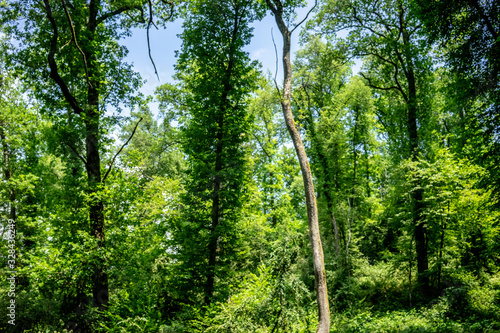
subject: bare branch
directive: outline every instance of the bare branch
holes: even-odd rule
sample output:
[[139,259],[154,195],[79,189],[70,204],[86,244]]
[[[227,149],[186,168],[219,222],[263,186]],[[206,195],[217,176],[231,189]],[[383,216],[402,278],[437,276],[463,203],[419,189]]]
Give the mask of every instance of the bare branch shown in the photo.
[[[138,10],[141,12],[141,17],[143,17],[143,11],[142,6],[136,5],[128,5],[110,12],[108,12],[104,14],[96,20],[97,25],[98,25],[106,20],[111,17],[113,17],[122,13],[133,9]],[[141,22],[139,23],[145,23],[145,21]]]
[[[391,87],[387,89],[382,88],[373,86],[373,88],[384,90],[388,90],[396,88],[398,90],[399,90],[406,102],[408,101],[408,98],[401,85],[399,82],[398,76],[399,72],[399,68],[397,64],[394,62],[388,59],[383,57],[379,54],[375,52],[370,52],[363,54],[359,54],[362,56],[371,55],[375,56],[381,60],[392,65],[393,65],[394,69],[395,69],[394,76],[394,80],[397,86],[398,87]],[[364,78],[368,80],[362,73],[360,73]],[[399,60],[402,61],[402,59]]]
[[151,54],[150,39],[149,32],[151,24],[153,24],[154,26],[153,19],[152,4],[151,0],[148,0],[149,10],[149,17],[147,29],[147,35],[148,51],[149,57],[153,65],[155,72],[156,75],[158,79],[158,81],[160,81],[156,66]]
[[317,2],[318,4],[317,0],[315,0],[315,4],[314,5],[308,12],[303,20],[301,21],[296,25],[295,26],[290,32],[291,33],[292,33],[305,21],[306,21],[312,11],[317,7]]
[[275,86],[277,90],[281,100],[282,96],[281,92],[277,83],[276,76],[277,78],[278,68],[278,54],[276,44],[274,39],[273,30],[272,28],[271,30],[271,34],[274,47],[275,51],[276,63],[276,69],[274,79]]
[[114,156],[110,163],[109,162],[109,167],[102,180],[102,183],[104,183],[106,179],[114,164],[116,157],[120,154],[124,147],[126,147],[134,135],[139,124],[142,120],[143,119],[142,116],[136,124],[130,136],[126,142],[125,142]]
[[[361,75],[364,79],[368,81],[368,85],[372,88],[379,90],[383,90],[385,91],[392,90],[396,90],[400,92],[401,93],[403,93],[400,88],[401,87],[395,86],[385,87],[377,86],[372,83],[372,79],[366,76],[365,75],[364,73],[360,72],[359,71],[359,75]],[[403,97],[405,97],[404,95]]]

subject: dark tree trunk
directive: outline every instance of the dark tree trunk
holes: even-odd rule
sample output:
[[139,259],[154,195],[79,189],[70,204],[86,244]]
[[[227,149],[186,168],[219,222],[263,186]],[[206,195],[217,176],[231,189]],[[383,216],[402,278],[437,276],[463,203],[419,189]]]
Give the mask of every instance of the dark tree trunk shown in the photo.
[[209,255],[207,277],[205,287],[205,303],[210,304],[214,291],[214,287],[215,271],[218,240],[218,232],[217,228],[221,217],[220,206],[220,195],[221,183],[220,174],[222,170],[222,153],[223,149],[222,145],[223,135],[223,113],[219,117],[218,122],[217,145],[216,152],[215,175],[212,204],[211,225],[211,235],[209,245]]
[[[88,177],[89,194],[97,199],[91,201],[89,209],[90,229],[90,234],[96,238],[98,247],[97,251],[105,247],[105,231],[104,204],[98,193],[102,184],[100,152],[99,151],[99,127],[100,117],[99,102],[100,102],[98,69],[95,67],[97,63],[96,51],[92,45],[96,31],[99,6],[100,1],[96,0],[90,2],[89,9],[89,18],[87,26],[89,33],[89,38],[84,49],[86,65],[88,68],[88,88],[86,118],[86,169]],[[93,304],[101,309],[108,306],[109,296],[108,276],[106,270],[106,263],[102,258],[98,258],[94,265],[92,276],[93,287]]]

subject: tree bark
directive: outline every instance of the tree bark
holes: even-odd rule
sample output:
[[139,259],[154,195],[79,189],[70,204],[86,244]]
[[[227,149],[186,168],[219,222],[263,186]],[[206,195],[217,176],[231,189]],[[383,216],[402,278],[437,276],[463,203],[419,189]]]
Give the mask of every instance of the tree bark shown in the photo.
[[283,95],[281,100],[282,108],[287,128],[291,136],[299,161],[303,178],[309,226],[309,233],[313,257],[315,279],[317,290],[317,296],[319,322],[316,333],[325,333],[329,332],[330,324],[330,315],[323,252],[320,235],[316,200],[311,170],[309,164],[302,140],[295,124],[291,109],[291,86],[292,76],[290,56],[291,50],[291,32],[286,25],[283,19],[283,4],[278,0],[266,0],[268,6],[273,13],[278,27],[283,37],[283,58],[284,74]]

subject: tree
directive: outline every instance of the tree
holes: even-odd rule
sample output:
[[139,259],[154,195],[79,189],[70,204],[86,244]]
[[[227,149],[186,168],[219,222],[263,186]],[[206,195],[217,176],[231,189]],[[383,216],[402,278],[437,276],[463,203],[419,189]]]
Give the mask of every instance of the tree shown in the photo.
[[290,58],[291,36],[293,32],[302,22],[296,25],[290,30],[288,24],[291,24],[294,8],[301,4],[294,1],[266,0],[267,7],[272,12],[283,39],[283,48],[282,61],[284,69],[283,93],[281,97],[282,110],[284,115],[286,125],[292,139],[299,161],[303,178],[309,226],[309,233],[313,256],[314,269],[317,292],[318,312],[319,323],[317,331],[321,333],[329,331],[330,323],[330,317],[323,252],[319,227],[317,206],[311,170],[304,146],[294,120],[291,108],[292,70]]
[[[345,246],[345,237],[343,223],[335,218],[335,207],[338,202],[337,198],[340,194],[341,180],[343,176],[342,168],[345,142],[345,132],[340,120],[344,115],[339,112],[335,115],[336,107],[336,102],[339,92],[345,84],[350,73],[347,66],[343,64],[339,53],[331,43],[323,43],[318,36],[309,36],[306,46],[298,52],[294,65],[295,73],[293,81],[294,85],[294,95],[292,107],[294,107],[300,123],[304,127],[306,134],[306,149],[312,165],[312,170],[317,182],[318,192],[318,199],[323,198],[327,206],[327,211],[333,228],[335,253],[340,254],[340,233]],[[324,121],[328,117],[330,121]],[[329,126],[324,126],[328,122]]]
[[106,132],[106,127],[111,119],[104,116],[104,110],[111,105],[121,110],[120,105],[130,106],[134,103],[133,92],[139,85],[139,79],[122,60],[126,53],[125,49],[117,44],[117,40],[124,34],[119,32],[128,19],[123,18],[125,13],[144,23],[143,12],[146,1],[123,2],[93,0],[81,3],[62,1],[43,0],[44,2],[24,1],[13,2],[8,8],[25,21],[17,27],[18,21],[14,21],[11,27],[17,39],[22,41],[22,47],[15,56],[24,79],[36,85],[35,96],[45,102],[46,110],[57,117],[57,122],[68,130],[69,135],[62,142],[84,166],[87,176],[87,182],[89,234],[95,239],[94,258],[92,265],[92,290],[94,306],[101,308],[107,307],[109,287],[105,255],[105,229],[104,202],[100,194],[117,155],[109,161],[107,171],[103,174],[102,154],[105,149],[103,145]]
[[415,0],[413,4],[413,8],[422,22],[427,42],[435,44],[439,48],[440,60],[444,63],[450,78],[446,84],[448,88],[447,96],[450,107],[459,119],[456,136],[461,144],[457,148],[460,153],[474,159],[489,171],[489,177],[483,181],[486,186],[493,186],[495,200],[500,204],[500,190],[499,186],[500,172],[498,167],[500,160],[498,135],[500,131],[499,107],[500,103],[499,85],[500,81],[500,65],[498,61],[500,54],[500,4],[495,1],[462,0],[450,2],[437,0],[433,1],[425,1]]
[[[404,157],[416,161],[425,144],[422,124],[426,123],[428,118],[423,106],[426,101],[424,97],[425,88],[428,84],[430,62],[428,54],[429,46],[419,43],[420,24],[412,11],[408,1],[398,0],[380,2],[356,1],[328,2],[324,5],[318,18],[318,22],[322,22],[323,32],[331,33],[345,29],[350,29],[346,42],[347,47],[351,54],[364,57],[368,60],[364,71],[360,75],[366,80],[368,85],[381,94],[394,96],[402,102],[402,108],[398,111],[396,124],[404,126],[403,139],[399,142],[400,150]],[[417,257],[418,279],[424,294],[429,294],[427,234],[426,226],[421,219],[423,190],[412,191],[414,234]],[[383,124],[389,115],[381,113],[382,109],[378,110]],[[401,139],[391,136],[397,140]]]
[[[130,122],[124,126],[121,136],[122,142],[125,142],[128,138],[132,137],[129,144],[124,148],[121,160],[124,166],[139,168],[143,181],[148,182],[156,177],[166,177],[174,179],[181,179],[185,173],[185,165],[184,156],[180,144],[180,136],[179,129],[171,125],[169,117],[162,117],[158,120],[147,106],[146,101],[139,106],[139,110],[132,112]],[[135,128],[135,133],[132,135]]]
[[231,273],[229,269],[234,256],[238,240],[238,217],[243,198],[247,173],[247,153],[244,145],[248,138],[250,120],[247,111],[246,100],[253,86],[255,74],[252,68],[255,64],[251,62],[243,47],[249,43],[252,31],[249,25],[259,14],[249,0],[234,0],[219,3],[203,1],[191,4],[185,18],[182,47],[176,67],[180,87],[172,95],[173,87],[167,84],[160,91],[160,99],[176,103],[171,98],[177,99],[177,110],[183,114],[179,119],[181,125],[182,145],[188,160],[188,176],[185,184],[186,194],[183,198],[184,214],[172,227],[172,245],[175,249],[179,278],[174,283],[180,291],[179,297],[184,301],[198,302],[201,295],[206,305],[227,295],[226,281]]

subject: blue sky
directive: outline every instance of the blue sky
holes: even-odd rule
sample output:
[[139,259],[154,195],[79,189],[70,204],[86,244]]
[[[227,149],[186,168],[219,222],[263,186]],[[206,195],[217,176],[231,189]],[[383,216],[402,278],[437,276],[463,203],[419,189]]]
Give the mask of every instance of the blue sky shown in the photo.
[[[167,24],[165,29],[161,28],[158,30],[151,26],[150,33],[151,53],[157,68],[160,80],[159,82],[155,74],[153,66],[149,58],[147,46],[146,31],[143,29],[134,29],[131,37],[122,40],[121,44],[126,46],[130,52],[125,60],[133,65],[135,70],[147,81],[140,91],[146,95],[153,95],[155,88],[166,82],[172,82],[172,76],[174,73],[174,65],[176,61],[175,55],[175,51],[180,49],[181,45],[181,41],[178,35],[182,34],[182,20],[178,20]],[[245,48],[252,60],[257,60],[262,64],[264,72],[268,70],[274,75],[276,68],[276,54],[272,39],[271,32],[272,30],[278,53],[278,72],[277,81],[281,83],[282,77],[282,68],[281,61],[282,47],[281,36],[276,26],[274,19],[271,15],[267,15],[262,21],[257,22],[252,25],[254,29],[254,36],[250,44]],[[293,60],[293,53],[298,50],[298,46],[300,27],[292,36],[292,62]],[[307,8],[298,11],[298,20],[302,20],[307,13]],[[157,110],[157,104],[155,102],[150,106],[155,114]],[[354,69],[355,74],[359,69],[359,61]]]

